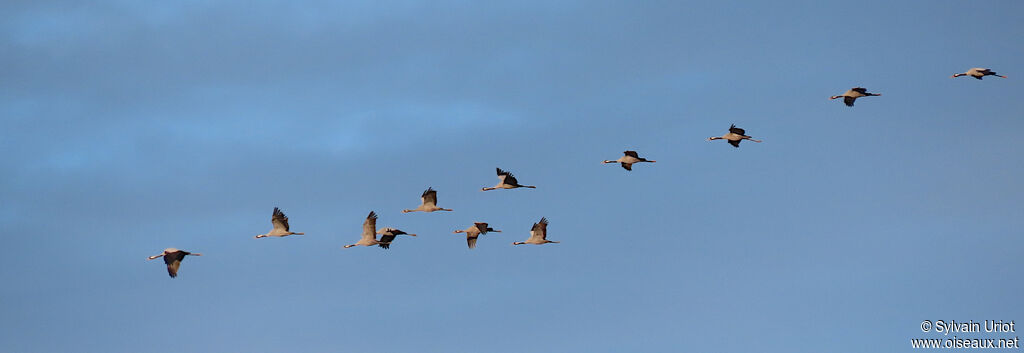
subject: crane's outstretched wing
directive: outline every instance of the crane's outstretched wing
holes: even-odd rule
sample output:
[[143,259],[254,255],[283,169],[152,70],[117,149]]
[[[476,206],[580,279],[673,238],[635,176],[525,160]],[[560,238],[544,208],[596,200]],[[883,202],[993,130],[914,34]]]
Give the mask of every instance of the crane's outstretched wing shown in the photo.
[[534,224],[531,231],[531,239],[542,240],[546,240],[546,228],[548,224],[546,217],[542,217],[540,221]]
[[506,171],[499,169],[501,168],[496,168],[500,180],[505,184],[514,185],[518,185],[517,180],[511,172]]
[[732,133],[740,135],[745,135],[745,130],[741,128],[736,127],[733,123],[729,129],[729,131]]
[[390,244],[396,237],[396,235],[382,235],[380,239],[380,244],[379,242],[378,246],[385,249],[389,249],[390,248]]
[[437,192],[432,188],[428,187],[428,188],[422,195],[421,199],[423,205],[436,206],[437,199],[436,196]]
[[371,240],[376,239],[376,224],[377,216],[374,211],[371,211],[364,222],[363,227],[362,238],[365,240]]
[[167,266],[168,275],[173,278],[176,277],[182,260],[186,256],[187,252],[181,251],[174,252],[164,255],[164,261]]
[[288,218],[279,208],[275,207],[273,212],[272,219],[273,229],[280,229],[286,232],[289,231],[289,227]]

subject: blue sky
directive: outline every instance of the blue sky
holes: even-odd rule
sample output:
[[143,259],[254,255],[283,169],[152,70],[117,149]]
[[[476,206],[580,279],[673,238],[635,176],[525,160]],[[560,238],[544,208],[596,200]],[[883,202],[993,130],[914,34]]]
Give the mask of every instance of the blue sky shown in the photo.
[[[141,2],[7,1],[0,4],[0,145],[0,218],[4,247],[0,274],[0,352],[110,351],[413,352],[732,352],[909,351],[910,338],[938,338],[919,329],[921,320],[1024,320],[1020,302],[1024,215],[1021,205],[1023,102],[1018,98],[1024,73],[1024,3],[1012,1],[802,2],[446,2]],[[399,239],[390,250],[340,247],[357,241],[364,216],[374,209],[380,223],[421,235]],[[178,279],[169,279],[159,261],[144,261],[169,246],[205,254],[184,260]],[[303,237],[254,240],[267,230],[274,206],[280,206]],[[550,219],[549,238],[562,244],[513,247],[542,215]],[[495,183],[494,167],[509,170],[538,189],[479,192]],[[429,185],[438,190],[439,205],[455,212],[403,214]],[[486,234],[471,252],[456,233],[478,220],[505,232]],[[706,137],[722,135],[733,122],[764,143],[743,143],[739,149]],[[657,161],[628,171],[599,161],[618,158],[628,148]],[[853,109],[827,99],[857,85],[884,95],[859,100]],[[1010,78],[949,78],[972,67],[989,67]]]

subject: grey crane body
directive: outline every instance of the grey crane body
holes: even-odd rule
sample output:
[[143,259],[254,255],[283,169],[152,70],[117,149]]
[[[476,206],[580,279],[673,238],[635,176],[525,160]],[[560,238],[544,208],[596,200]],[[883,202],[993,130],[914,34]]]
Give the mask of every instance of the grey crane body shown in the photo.
[[557,241],[546,240],[546,230],[548,223],[546,217],[542,217],[540,221],[534,224],[531,230],[531,235],[526,241],[520,242],[514,242],[513,245],[531,244],[540,245],[550,243],[560,243]]
[[525,185],[519,184],[517,180],[513,174],[509,172],[496,168],[497,174],[499,179],[499,183],[493,187],[485,187],[481,189],[484,191],[499,189],[529,188],[536,188],[535,186]]
[[717,136],[709,137],[708,141],[723,139],[725,140],[734,147],[738,148],[741,141],[744,140],[748,140],[759,143],[763,141],[754,139],[750,136],[745,135],[745,130],[737,127],[733,124],[729,127],[729,133],[722,136]]
[[255,238],[276,237],[283,237],[291,235],[304,235],[304,233],[292,232],[291,233],[288,221],[288,217],[277,207],[275,207],[272,216],[272,222],[273,228],[268,233],[256,235]]
[[377,230],[376,234],[380,234],[381,236],[378,246],[384,249],[389,249],[391,244],[398,235],[418,236],[415,234],[411,234],[395,228],[385,227]]
[[173,248],[167,248],[160,254],[148,257],[148,260],[152,260],[158,258],[163,257],[167,270],[169,276],[173,278],[177,277],[177,273],[179,269],[182,260],[188,255],[195,256],[203,256],[199,253],[193,253]]
[[437,203],[436,191],[429,186],[428,189],[422,194],[421,199],[421,205],[414,209],[406,209],[401,212],[405,213],[414,212],[420,211],[423,212],[446,211],[454,211],[451,209],[447,209],[439,207],[435,204]]
[[624,156],[623,156],[616,160],[606,160],[601,163],[619,163],[621,167],[627,170],[631,172],[633,164],[642,162],[655,163],[656,161],[652,160],[648,160],[644,158],[639,157],[636,151],[624,151]]
[[860,87],[854,87],[847,91],[842,95],[835,96],[831,96],[830,99],[844,98],[843,99],[844,104],[850,107],[853,107],[856,99],[858,98],[872,96],[881,96],[881,93],[868,93],[866,88]]
[[981,80],[986,76],[994,76],[1002,78],[1007,78],[1006,76],[1000,75],[990,69],[986,68],[970,68],[967,72],[963,73],[957,73],[952,75],[953,78],[964,76],[969,76]]
[[501,232],[500,230],[496,230],[490,227],[489,227],[488,223],[480,222],[475,222],[474,225],[464,230],[455,230],[453,233],[457,234],[462,233],[466,233],[467,243],[469,249],[474,249],[479,236],[486,233],[491,232]]

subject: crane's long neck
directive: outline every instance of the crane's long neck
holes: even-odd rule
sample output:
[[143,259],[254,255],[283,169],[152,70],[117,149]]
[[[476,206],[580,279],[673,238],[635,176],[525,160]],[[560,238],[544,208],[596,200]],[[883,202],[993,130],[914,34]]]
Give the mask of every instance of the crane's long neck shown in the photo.
[[158,254],[160,255],[155,255],[148,257],[148,260],[152,260],[164,256],[164,254]]
[[713,140],[724,139],[724,137],[716,136],[714,137],[709,137],[708,140],[711,141]]

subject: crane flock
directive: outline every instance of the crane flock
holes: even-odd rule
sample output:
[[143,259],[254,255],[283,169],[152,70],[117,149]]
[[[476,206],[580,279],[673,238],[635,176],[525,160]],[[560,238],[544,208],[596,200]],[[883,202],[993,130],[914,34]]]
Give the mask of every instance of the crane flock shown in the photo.
[[[370,211],[363,223],[363,229],[360,240],[353,244],[344,245],[343,249],[358,246],[377,246],[387,250],[399,235],[417,236],[392,227],[376,228],[378,216],[374,211]],[[166,248],[161,254],[150,256],[148,260],[163,257],[169,277],[175,278],[183,259],[187,256],[203,256],[199,253],[194,253],[174,248]],[[304,235],[304,233],[290,231],[288,217],[276,206],[272,214],[271,221],[273,228],[265,234],[257,234],[254,238],[285,237],[292,235]],[[560,242],[547,239],[548,219],[543,217],[532,225],[529,238],[524,241],[511,243],[515,245],[531,244],[538,245]],[[474,221],[474,225],[462,230],[454,230],[455,234],[465,233],[468,249],[474,249],[480,236],[492,232],[501,232],[490,227],[488,223]],[[429,186],[421,196],[421,203],[416,209],[404,209],[401,213],[419,212],[454,211],[437,206],[437,191]],[[482,191],[502,189],[536,188],[536,186],[520,184],[511,172],[496,168],[496,172],[499,182],[493,187],[482,187]],[[737,149],[744,139],[759,143],[763,141],[747,136],[745,130],[733,124],[725,135],[709,137],[708,141],[723,139]],[[603,160],[603,164],[618,163],[627,171],[632,171],[633,163],[655,163],[656,161],[640,157],[636,151],[626,150],[618,160]],[[857,98],[882,95],[878,93],[869,93],[864,87],[853,87],[843,94],[829,97],[830,100],[841,98],[846,106],[853,107]],[[986,76],[1006,77],[986,68],[972,68],[965,72],[953,74],[952,78],[968,76],[981,80]]]

